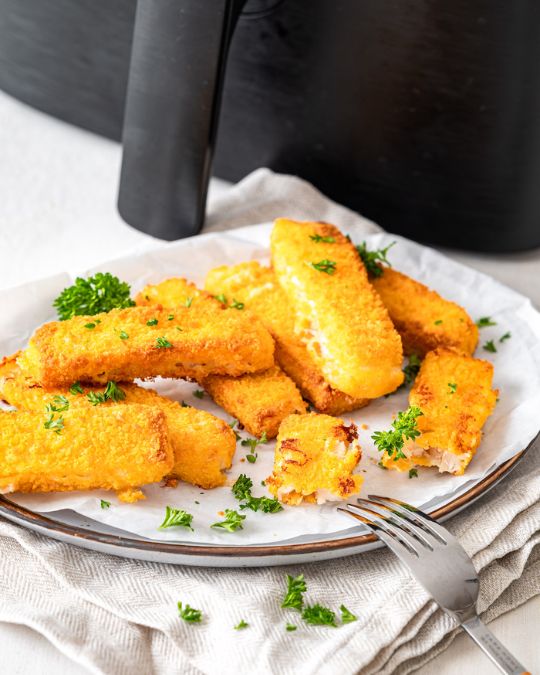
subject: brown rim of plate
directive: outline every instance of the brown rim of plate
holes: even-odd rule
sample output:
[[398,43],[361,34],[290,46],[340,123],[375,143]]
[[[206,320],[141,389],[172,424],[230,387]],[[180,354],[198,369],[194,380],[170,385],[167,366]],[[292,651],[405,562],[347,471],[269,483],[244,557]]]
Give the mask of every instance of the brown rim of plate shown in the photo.
[[[87,530],[53,520],[10,501],[0,495],[0,515],[19,524],[25,524],[65,535],[80,541],[93,542],[128,549],[136,549],[151,552],[159,552],[186,556],[233,557],[261,557],[324,552],[352,549],[367,544],[377,543],[377,538],[373,533],[325,541],[296,544],[286,544],[247,546],[225,546],[180,544],[168,543],[144,539],[135,539]],[[514,468],[538,438],[539,433],[525,449],[502,464],[463,494],[441,507],[429,513],[435,519],[449,516],[481,496]]]

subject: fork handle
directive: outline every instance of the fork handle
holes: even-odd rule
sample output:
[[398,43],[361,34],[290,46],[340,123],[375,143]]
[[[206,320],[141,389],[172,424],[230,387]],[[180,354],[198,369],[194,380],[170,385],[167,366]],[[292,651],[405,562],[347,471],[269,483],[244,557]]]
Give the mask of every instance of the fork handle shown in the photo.
[[525,669],[506,648],[493,634],[481,620],[477,615],[461,624],[464,629],[472,639],[494,663],[501,671],[507,675],[530,675],[530,672]]

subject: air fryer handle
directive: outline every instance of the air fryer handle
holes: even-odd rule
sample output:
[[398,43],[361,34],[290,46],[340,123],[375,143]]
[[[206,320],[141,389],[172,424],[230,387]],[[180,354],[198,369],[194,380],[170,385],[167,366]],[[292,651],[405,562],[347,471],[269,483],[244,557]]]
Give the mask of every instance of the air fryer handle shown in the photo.
[[127,94],[123,134],[123,154],[118,204],[119,213],[131,226],[157,237],[170,240],[195,235],[203,223],[227,52],[231,36],[245,0],[138,0]]

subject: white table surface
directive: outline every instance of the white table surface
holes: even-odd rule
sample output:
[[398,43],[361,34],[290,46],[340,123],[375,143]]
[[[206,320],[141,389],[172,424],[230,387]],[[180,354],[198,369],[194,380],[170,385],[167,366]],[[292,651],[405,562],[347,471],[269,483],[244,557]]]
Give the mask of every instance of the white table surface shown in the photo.
[[[120,218],[115,207],[120,161],[120,147],[116,144],[64,124],[26,107],[0,92],[0,289],[67,269],[76,271],[122,254],[149,238],[125,224]],[[64,656],[42,636],[25,626],[0,623],[1,671],[13,675],[79,675],[88,672]],[[536,306],[540,307],[540,249],[528,253],[499,256],[448,252],[450,256],[485,272],[532,298]],[[540,596],[495,621],[490,625],[494,632],[533,673],[540,673],[540,650],[538,646],[538,627],[540,623]],[[446,652],[418,671],[423,675],[483,675],[498,672],[464,635],[460,635]],[[212,181],[211,191],[215,193],[228,187],[223,181]]]

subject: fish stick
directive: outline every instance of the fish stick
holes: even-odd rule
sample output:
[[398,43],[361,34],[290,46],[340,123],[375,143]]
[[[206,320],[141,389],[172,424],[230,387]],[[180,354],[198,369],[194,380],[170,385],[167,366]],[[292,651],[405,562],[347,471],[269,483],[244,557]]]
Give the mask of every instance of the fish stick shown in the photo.
[[367,273],[353,245],[336,227],[327,224],[277,219],[271,237],[272,260],[277,280],[295,310],[296,326],[307,348],[331,385],[354,397],[376,398],[393,391],[404,381],[401,366],[403,357],[401,341],[380,298],[368,280]]
[[212,304],[206,303],[191,307],[177,307],[174,312],[158,307],[138,307],[116,310],[90,317],[74,317],[68,320],[45,324],[36,330],[19,362],[22,369],[44,387],[68,386],[76,380],[97,384],[158,376],[195,379],[211,374],[238,375],[267,369],[273,365],[273,339],[261,323],[236,311],[226,311]]
[[230,266],[224,266],[213,269],[208,273],[205,284],[207,290],[216,294],[221,293],[244,303],[246,308],[255,313],[274,337],[276,361],[283,370],[296,384],[303,396],[313,404],[320,412],[332,415],[338,415],[364,406],[369,403],[369,399],[352,397],[331,386],[299,336],[295,331],[294,312],[285,295],[277,283],[272,270],[253,261]]
[[[224,471],[230,468],[236,447],[235,434],[226,422],[205,411],[183,405],[160,395],[154,390],[141,387],[133,383],[120,383],[120,388],[126,397],[117,401],[107,400],[98,407],[131,404],[144,404],[160,410],[165,414],[170,442],[173,450],[174,463],[168,475],[207,489],[213,488],[224,484],[226,479]],[[46,406],[51,404],[61,407],[67,402],[70,410],[77,408],[95,409],[87,394],[103,394],[103,387],[81,386],[82,393],[60,388],[49,391],[31,383],[23,374],[16,362],[17,355],[5,358],[0,364],[0,398],[18,409],[34,412],[44,411]],[[58,402],[58,397],[63,397],[64,404]]]
[[474,352],[478,341],[478,329],[465,310],[457,304],[443,298],[436,292],[419,282],[393,269],[384,267],[381,276],[370,278],[371,283],[381,298],[397,331],[401,336],[404,352],[422,357],[428,352],[440,347],[453,348],[470,355]]
[[165,417],[161,411],[147,406],[130,405],[91,409],[78,409],[54,415],[55,426],[45,428],[50,416],[44,413],[20,412],[0,412],[0,493],[37,492],[107,489],[125,491],[130,496],[134,488],[160,480],[169,473],[173,463],[173,453],[169,442]]
[[[250,433],[258,437],[265,433],[268,439],[273,438],[277,435],[280,423],[290,414],[306,412],[306,405],[294,382],[278,366],[259,373],[242,375],[238,377],[214,375],[198,379],[199,383],[207,391],[217,404],[238,420]],[[147,285],[136,297],[136,303],[148,306],[156,303],[169,308],[194,303],[233,304],[229,311],[246,311],[242,303],[238,302],[236,297],[220,296],[220,301],[206,291],[198,289],[194,284],[182,278],[172,278],[155,285]],[[233,307],[242,307],[237,310]]]
[[282,421],[290,415],[297,413],[306,413],[306,404],[293,381],[283,373],[278,366],[271,369],[258,374],[246,375],[236,378],[232,378],[225,376],[210,376],[201,381],[202,385],[218,405],[237,418],[250,434],[259,437],[265,434],[268,439],[276,437]]
[[483,426],[495,407],[498,391],[492,389],[493,367],[491,363],[445,348],[439,348],[426,355],[409,396],[410,405],[419,407],[423,414],[417,418],[417,427],[421,434],[414,440],[406,441],[403,450],[405,458],[395,460],[385,454],[382,460],[384,466],[406,472],[415,466],[438,467],[439,471],[462,476],[481,442]]
[[284,503],[296,506],[303,501],[321,504],[325,502],[345,499],[359,492],[363,481],[363,476],[351,474],[361,459],[361,450],[358,440],[358,433],[355,425],[346,426],[343,420],[326,415],[312,413],[303,415],[293,415],[284,420],[279,431],[275,452],[274,471],[265,481],[270,493]]

